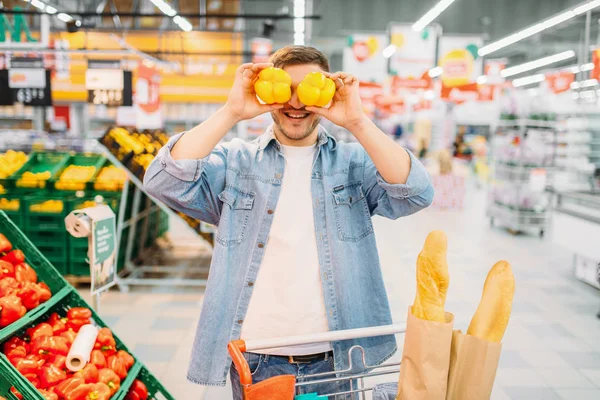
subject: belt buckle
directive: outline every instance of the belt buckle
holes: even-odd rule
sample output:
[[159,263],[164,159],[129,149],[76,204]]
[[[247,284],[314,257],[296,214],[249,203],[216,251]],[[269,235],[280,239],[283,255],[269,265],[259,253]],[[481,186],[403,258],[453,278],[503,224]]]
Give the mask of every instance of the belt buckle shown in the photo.
[[288,356],[288,362],[291,364],[307,364],[312,362],[312,360],[301,361],[297,360],[296,360],[294,356]]

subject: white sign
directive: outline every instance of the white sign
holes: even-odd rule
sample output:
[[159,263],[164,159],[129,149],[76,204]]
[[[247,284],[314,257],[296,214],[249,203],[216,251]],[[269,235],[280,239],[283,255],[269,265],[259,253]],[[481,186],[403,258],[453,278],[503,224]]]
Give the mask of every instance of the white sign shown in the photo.
[[343,70],[357,77],[360,81],[373,82],[383,84],[387,76],[387,60],[383,55],[383,49],[386,48],[389,42],[389,38],[384,34],[371,35],[367,34],[355,34],[350,37],[348,45],[343,51]]
[[119,69],[88,69],[86,72],[86,90],[93,90],[107,89],[111,90],[123,90],[124,86],[124,78],[123,71]]
[[431,68],[435,67],[435,63],[437,40],[437,29],[428,27],[422,32],[414,32],[410,24],[393,24],[390,28],[390,43],[394,45],[396,50],[394,54],[390,57],[390,74],[395,75],[407,79],[418,79],[428,72]]
[[24,88],[29,88],[44,89],[46,86],[46,71],[42,68],[20,68],[16,69],[9,69],[9,87],[17,89]]

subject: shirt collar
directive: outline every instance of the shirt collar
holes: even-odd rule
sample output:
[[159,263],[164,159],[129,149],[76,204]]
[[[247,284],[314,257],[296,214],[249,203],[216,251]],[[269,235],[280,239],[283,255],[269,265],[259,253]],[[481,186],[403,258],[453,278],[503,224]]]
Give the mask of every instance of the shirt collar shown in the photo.
[[[335,138],[329,134],[325,128],[320,125],[318,127],[318,147],[326,144],[330,144],[332,151],[337,147],[337,142]],[[273,141],[277,142],[274,131],[273,125],[270,125],[265,132],[265,133],[258,138],[259,150],[263,150]]]

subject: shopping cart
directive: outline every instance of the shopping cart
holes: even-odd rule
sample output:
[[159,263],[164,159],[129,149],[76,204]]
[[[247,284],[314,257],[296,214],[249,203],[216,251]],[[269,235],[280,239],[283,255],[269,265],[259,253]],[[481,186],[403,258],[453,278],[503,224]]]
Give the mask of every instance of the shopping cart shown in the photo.
[[[404,333],[406,329],[405,324],[383,326],[355,329],[289,337],[250,341],[236,340],[229,342],[228,351],[239,374],[244,400],[292,400],[295,394],[299,394],[299,389],[305,386],[344,381],[350,381],[350,391],[334,393],[317,393],[321,396],[349,395],[356,400],[360,394],[362,400],[366,399],[366,392],[372,391],[373,387],[365,388],[365,378],[399,373],[400,362],[384,363],[377,366],[367,365],[365,359],[365,350],[360,346],[354,346],[348,350],[349,368],[345,370],[315,374],[298,376],[297,380],[293,375],[283,375],[271,378],[256,384],[252,384],[252,375],[248,364],[243,354],[245,352],[259,352],[266,349],[354,339]],[[358,352],[362,357],[362,366],[353,366],[353,352]]]

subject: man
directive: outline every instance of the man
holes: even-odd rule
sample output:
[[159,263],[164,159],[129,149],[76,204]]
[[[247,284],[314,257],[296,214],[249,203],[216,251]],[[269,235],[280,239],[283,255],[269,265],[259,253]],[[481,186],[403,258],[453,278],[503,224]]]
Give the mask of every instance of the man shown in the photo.
[[[200,220],[218,225],[210,273],[188,375],[190,381],[204,385],[223,385],[230,369],[235,400],[242,398],[238,374],[227,355],[227,342],[236,339],[260,339],[391,324],[391,316],[380,268],[371,216],[378,215],[394,219],[417,212],[430,204],[434,195],[429,176],[417,159],[378,129],[364,114],[359,96],[359,83],[353,76],[341,72],[330,74],[327,57],[315,48],[291,45],[274,53],[269,64],[245,64],[239,67],[226,105],[206,121],[190,131],[174,136],[160,152],[147,171],[144,182],[147,191],[172,207]],[[255,383],[280,374],[304,375],[348,368],[348,351],[354,344],[365,348],[367,365],[382,363],[396,351],[394,336],[384,337],[272,349],[256,354],[246,354]],[[283,69],[292,77],[292,98],[284,105],[260,105],[252,86],[259,72],[272,65]],[[298,99],[295,88],[312,71],[321,71],[336,82],[337,91],[330,108],[305,107]],[[218,143],[237,122],[253,118],[270,111],[275,124],[251,144],[237,139],[229,143]],[[318,125],[322,117],[350,131],[360,143],[339,143]],[[348,382],[301,388],[302,393],[330,394],[348,390]]]

